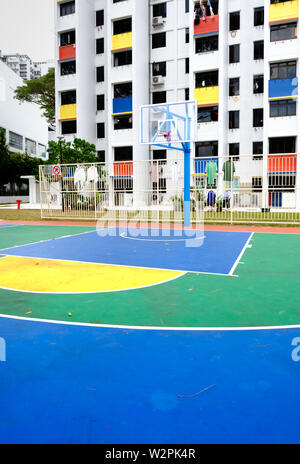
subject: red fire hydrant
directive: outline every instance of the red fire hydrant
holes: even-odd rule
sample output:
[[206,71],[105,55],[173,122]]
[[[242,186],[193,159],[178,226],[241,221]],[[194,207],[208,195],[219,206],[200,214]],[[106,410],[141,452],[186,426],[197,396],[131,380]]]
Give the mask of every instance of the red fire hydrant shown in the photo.
[[18,204],[17,209],[20,210],[20,205],[21,207],[22,200],[16,200],[17,206]]

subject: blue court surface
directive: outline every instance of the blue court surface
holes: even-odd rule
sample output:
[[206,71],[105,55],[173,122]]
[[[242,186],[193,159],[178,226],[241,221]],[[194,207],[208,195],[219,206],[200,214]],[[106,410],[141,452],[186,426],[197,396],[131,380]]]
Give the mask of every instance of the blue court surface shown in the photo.
[[93,231],[73,236],[69,236],[23,246],[0,250],[0,254],[27,257],[85,262],[172,270],[220,274],[229,274],[251,236],[249,232],[233,232],[205,231],[204,239],[201,233],[196,236],[188,233],[184,236],[179,235],[180,231],[168,232],[168,237],[165,231],[161,231],[156,235],[152,235],[146,230],[116,230],[115,235],[110,230],[106,229],[102,231]]
[[18,227],[18,225],[12,224],[1,224],[0,222],[0,228],[16,227]]
[[0,362],[0,443],[103,443],[108,444],[139,443],[299,443],[299,415],[300,363],[292,360],[292,341],[299,336],[299,329],[229,330],[144,330],[60,324],[0,317],[0,344],[2,351]]

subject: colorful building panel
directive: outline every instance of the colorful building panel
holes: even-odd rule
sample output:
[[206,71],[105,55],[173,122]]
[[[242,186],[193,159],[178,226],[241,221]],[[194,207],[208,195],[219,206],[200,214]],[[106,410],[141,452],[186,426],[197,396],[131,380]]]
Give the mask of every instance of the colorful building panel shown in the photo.
[[68,45],[59,47],[59,60],[63,60],[74,59],[76,56],[76,48],[75,44],[70,44],[72,45]]
[[198,88],[194,89],[194,99],[198,101],[198,106],[202,106],[215,105],[219,103],[219,87],[217,86],[214,86],[210,87],[206,87]]
[[112,38],[112,51],[124,50],[132,48],[132,32],[128,32],[123,34],[113,35]]
[[291,173],[296,172],[297,168],[297,155],[295,154],[284,154],[280,155],[269,155],[268,160],[268,172],[269,174],[274,173],[272,174]]
[[291,1],[281,2],[273,4],[270,4],[269,9],[269,22],[272,23],[280,22],[282,21],[298,19],[299,15],[299,0],[293,0]]
[[60,108],[60,120],[72,120],[76,119],[76,104],[71,104],[69,105],[61,105]]
[[126,98],[117,98],[113,99],[113,115],[130,113],[132,112],[132,97],[128,97]]
[[286,98],[296,96],[298,95],[298,78],[291,78],[287,79],[278,79],[270,80],[269,83],[269,99],[275,99]]
[[215,16],[211,16],[207,17],[205,21],[201,19],[200,20],[199,24],[195,24],[194,27],[194,35],[196,38],[199,37],[212,35],[218,33],[219,29],[219,17],[220,16],[216,15]]
[[114,175],[115,177],[132,176],[133,174],[133,162],[115,162],[114,165]]

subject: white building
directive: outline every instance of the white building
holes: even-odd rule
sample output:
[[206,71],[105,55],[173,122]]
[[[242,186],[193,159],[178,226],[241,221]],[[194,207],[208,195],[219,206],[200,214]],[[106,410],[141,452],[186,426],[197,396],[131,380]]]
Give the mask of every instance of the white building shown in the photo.
[[42,116],[42,113],[38,105],[31,103],[21,103],[14,98],[14,90],[19,86],[24,84],[23,80],[5,64],[0,61],[0,128],[4,129],[6,133],[6,138],[11,152],[18,152],[23,153],[27,152],[31,156],[35,156],[43,159],[47,159],[48,131],[48,125],[46,121]]
[[22,54],[18,54],[3,55],[0,50],[0,59],[17,74],[24,80],[29,80],[36,79],[44,75],[48,72],[51,67],[54,67],[54,61],[50,60],[41,62],[35,62],[27,55]]
[[[250,203],[244,204],[239,198],[240,206],[251,206],[251,194],[261,195],[260,207],[300,209],[298,163],[300,116],[297,102],[300,44],[298,36],[299,0],[249,0],[245,3],[238,0],[205,0],[201,1],[189,0],[55,0],[56,46],[57,135],[64,135],[68,141],[77,136],[95,144],[101,161],[115,162],[165,158],[172,159],[174,152],[147,148],[139,144],[139,108],[141,104],[171,102],[189,99],[198,100],[198,141],[193,144],[193,156],[202,160],[201,166],[195,162],[193,175],[196,183],[205,188],[205,161],[212,159],[217,161],[220,174],[227,159],[235,162],[234,189],[243,189]],[[209,187],[217,192],[225,185],[220,181],[219,185]],[[137,187],[143,180],[133,175],[133,182]]]

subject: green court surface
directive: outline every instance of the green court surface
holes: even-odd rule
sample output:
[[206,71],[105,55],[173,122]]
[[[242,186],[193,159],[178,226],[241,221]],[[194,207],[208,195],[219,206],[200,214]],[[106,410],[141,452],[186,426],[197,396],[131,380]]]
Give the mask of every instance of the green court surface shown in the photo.
[[[104,293],[70,294],[33,293],[0,289],[0,314],[49,320],[111,325],[165,327],[236,327],[285,326],[300,324],[300,302],[298,294],[300,287],[300,235],[269,233],[254,233],[251,240],[234,272],[235,276],[224,276],[188,273],[176,279],[146,288],[135,289]],[[94,228],[71,226],[33,226],[25,225],[0,230],[0,249],[42,241],[85,232]]]

